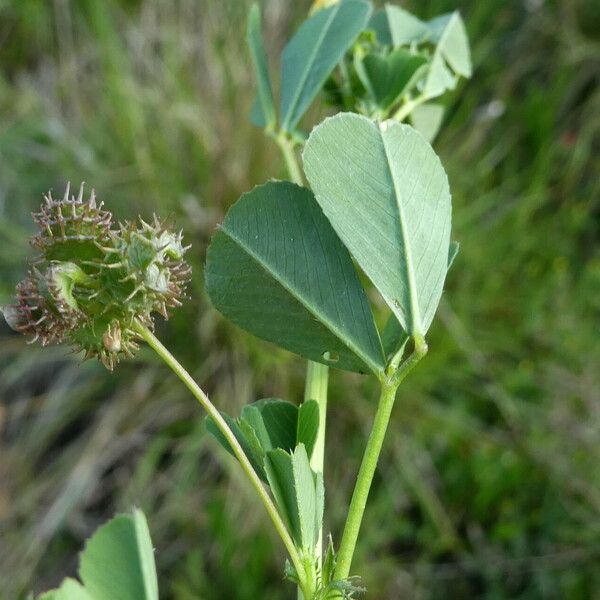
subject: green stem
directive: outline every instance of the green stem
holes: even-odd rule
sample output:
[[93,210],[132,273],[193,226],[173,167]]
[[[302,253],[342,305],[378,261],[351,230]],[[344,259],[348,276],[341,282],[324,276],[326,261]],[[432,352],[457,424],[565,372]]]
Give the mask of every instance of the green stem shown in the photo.
[[[305,385],[304,401],[314,400],[318,403],[320,420],[318,433],[311,460],[311,466],[315,472],[323,472],[327,406],[328,378],[329,368],[325,365],[308,360],[307,367]],[[285,133],[281,132],[275,137],[284,157],[289,175],[292,181],[302,186],[304,182],[291,140]]]
[[275,506],[235,436],[220,413],[207,396],[183,367],[146,326],[138,323],[135,327],[139,334],[186,386],[212,419],[231,447],[243,470],[257,493],[287,550],[299,576],[303,577],[304,567],[293,541]]
[[294,151],[294,147],[292,142],[288,135],[281,131],[278,135],[274,136],[276,142],[280,149],[285,160],[286,166],[290,177],[293,182],[300,186],[304,185],[303,175]]
[[[329,368],[325,365],[308,360],[307,364],[304,397],[304,401],[313,400],[317,402],[319,409],[319,423],[318,430],[310,462],[310,466],[315,473],[323,473],[324,469],[324,456],[326,436],[327,405],[328,395],[328,382]],[[323,529],[320,528],[317,543],[317,557],[321,565],[323,534]]]
[[[319,427],[311,459],[311,468],[316,472],[323,472],[326,431],[327,403],[328,393],[328,378],[329,368],[325,365],[308,360],[306,374],[304,400],[315,400],[319,408]],[[279,132],[274,138],[283,155],[288,173],[291,180],[298,185],[303,186],[304,182],[302,172],[295,153],[293,143],[285,132]],[[323,532],[322,527],[319,532],[317,547],[317,556],[321,562]],[[299,585],[298,596],[309,600]]]
[[319,428],[310,463],[314,472],[323,472],[324,464],[324,451],[326,432],[326,420],[327,402],[328,380],[329,368],[325,365],[308,360],[307,367],[304,397],[304,401],[313,400],[317,401],[319,408]]
[[428,97],[422,94],[412,99],[407,100],[398,110],[393,116],[393,120],[402,121],[417,107],[423,103],[427,101]]
[[349,575],[352,561],[369,493],[388,426],[398,386],[427,352],[427,346],[422,336],[415,336],[415,349],[409,358],[395,371],[389,375],[382,383],[380,398],[372,429],[365,450],[357,478],[338,554],[335,572],[335,579],[346,579]]

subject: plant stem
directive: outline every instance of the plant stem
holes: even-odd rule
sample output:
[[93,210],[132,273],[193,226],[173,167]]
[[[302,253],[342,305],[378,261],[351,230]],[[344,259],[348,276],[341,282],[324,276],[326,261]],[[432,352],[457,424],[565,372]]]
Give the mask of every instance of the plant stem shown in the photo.
[[[305,384],[304,401],[315,400],[319,408],[319,427],[310,464],[313,471],[322,473],[324,466],[324,456],[326,436],[327,403],[328,395],[328,378],[329,368],[325,365],[308,360],[307,364]],[[279,132],[274,138],[283,155],[288,173],[291,180],[298,185],[303,186],[304,181],[301,169],[294,151],[293,143],[285,132]],[[323,532],[322,527],[319,532],[317,547],[317,556],[320,564],[322,556],[322,546]],[[304,596],[306,600],[306,592],[302,593],[299,585],[299,597]]]
[[183,367],[146,326],[138,323],[135,328],[139,334],[186,386],[202,406],[219,429],[231,447],[244,472],[255,489],[285,546],[300,578],[304,577],[304,567],[293,541],[275,506],[234,434],[215,406],[211,402],[208,397]]
[[[323,473],[324,469],[324,455],[326,436],[327,404],[328,396],[328,382],[329,368],[325,365],[308,360],[307,364],[304,397],[304,401],[313,400],[317,402],[319,409],[319,421],[318,430],[310,462],[310,466],[315,473]],[[323,531],[322,527],[320,528],[317,543],[317,554],[319,565],[321,564],[322,552]]]
[[407,100],[398,110],[393,116],[393,120],[402,121],[417,107],[428,99],[424,94],[422,94],[412,99]]
[[326,432],[326,420],[327,402],[328,380],[329,368],[325,365],[308,360],[307,366],[304,396],[304,401],[312,400],[316,400],[319,406],[319,427],[310,463],[314,472],[323,472],[324,464],[324,451]]
[[349,576],[351,564],[355,549],[369,493],[388,426],[398,387],[403,380],[427,352],[427,346],[422,336],[415,336],[415,348],[412,354],[397,370],[392,373],[382,382],[381,393],[372,429],[365,450],[357,478],[338,554],[335,572],[335,579],[345,579]]
[[285,160],[286,166],[291,180],[298,185],[303,186],[304,182],[302,172],[295,154],[293,144],[290,138],[283,132],[281,132],[273,137],[280,149]]

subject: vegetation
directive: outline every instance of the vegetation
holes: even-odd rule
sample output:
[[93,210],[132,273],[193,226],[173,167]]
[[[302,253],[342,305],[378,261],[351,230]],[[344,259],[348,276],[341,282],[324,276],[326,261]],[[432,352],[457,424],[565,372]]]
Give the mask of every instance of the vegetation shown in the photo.
[[[550,8],[530,6],[542,31],[529,31],[517,12],[488,4],[464,12],[474,35],[476,64],[482,64],[482,82],[468,89],[438,141],[454,189],[455,230],[464,250],[450,278],[450,292],[440,311],[444,327],[433,327],[428,370],[404,387],[392,426],[397,434],[374,488],[356,568],[374,596],[395,597],[401,594],[472,595],[542,597],[547,587],[573,597],[588,597],[597,587],[593,565],[597,550],[597,474],[591,457],[594,449],[594,306],[589,304],[600,274],[588,241],[595,239],[590,215],[598,196],[591,167],[594,133],[593,40],[585,37],[592,16],[575,11],[564,18],[585,77],[575,81],[562,46],[540,57],[539,48],[557,33]],[[6,413],[2,468],[9,472],[3,538],[12,551],[2,553],[2,582],[9,580],[8,594],[57,582],[79,542],[106,515],[137,502],[149,515],[160,566],[169,584],[163,597],[282,597],[269,535],[260,530],[262,514],[248,515],[249,497],[231,465],[213,462],[202,426],[150,356],[140,352],[137,364],[121,367],[116,381],[91,366],[78,367],[59,352],[38,354],[10,339],[2,346]],[[123,217],[161,207],[186,215],[193,227],[196,265],[220,209],[248,185],[242,178],[249,165],[259,182],[273,159],[239,118],[250,106],[237,92],[248,79],[239,57],[242,44],[217,28],[198,38],[200,10],[184,3],[169,9],[152,5],[101,8],[86,4],[81,11],[53,8],[46,21],[66,20],[71,33],[93,28],[93,37],[58,36],[83,51],[58,53],[57,70],[48,67],[48,57],[20,44],[30,17],[38,19],[36,43],[44,45],[44,6],[6,9],[12,65],[6,72],[2,99],[15,115],[0,144],[6,197],[29,197],[64,173],[85,174],[119,198],[137,198],[121,208]],[[301,397],[300,366],[288,356],[229,329],[198,301],[164,332],[201,382],[210,374],[209,392],[219,407],[233,398],[241,406],[261,396]],[[331,529],[340,529],[353,474],[343,466],[350,450],[358,464],[374,391],[366,380],[333,378],[330,434],[328,483]],[[24,202],[4,202],[6,300],[18,274],[18,261],[25,250],[17,226],[26,223]],[[498,75],[493,53],[500,39],[506,52],[530,57],[516,73]],[[209,8],[208,16],[243,22],[242,8],[224,3]],[[106,78],[106,86],[92,77],[69,85],[79,58]],[[510,102],[512,87],[526,90],[524,102]],[[564,66],[563,76],[549,87],[545,78]],[[208,66],[194,89],[197,60]],[[185,41],[211,46],[187,54]],[[38,92],[46,77],[50,68],[50,95]],[[191,189],[202,190],[202,201],[185,195]],[[200,86],[212,74],[214,86]],[[246,556],[238,550],[249,539]],[[67,101],[48,105],[53,96]]]

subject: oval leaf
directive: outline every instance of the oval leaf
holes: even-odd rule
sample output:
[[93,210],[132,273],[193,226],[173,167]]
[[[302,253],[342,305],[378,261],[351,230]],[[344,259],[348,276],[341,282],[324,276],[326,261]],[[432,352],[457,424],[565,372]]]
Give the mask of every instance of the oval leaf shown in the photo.
[[212,303],[222,314],[241,327],[261,338],[275,343],[306,358],[348,370],[381,372],[383,368],[383,353],[371,310],[349,255],[324,216],[310,191],[288,182],[270,182],[244,195],[230,210],[208,248],[206,270],[206,288]]
[[94,600],[158,600],[158,587],[152,545],[145,516],[137,509],[133,515],[119,515],[98,529],[94,535],[89,539],[81,556],[79,573],[86,590]]
[[282,129],[292,132],[331,72],[368,22],[372,8],[369,2],[362,0],[345,0],[329,8],[318,11],[301,26],[284,50],[282,60],[281,95],[281,119]]
[[425,334],[432,320],[441,296],[447,267],[451,219],[450,196],[447,177],[439,159],[424,138],[411,127],[389,120],[379,125],[362,116],[342,113],[325,121],[314,129],[306,145],[304,156],[305,171],[319,203],[338,234],[358,263],[377,288],[408,334]]

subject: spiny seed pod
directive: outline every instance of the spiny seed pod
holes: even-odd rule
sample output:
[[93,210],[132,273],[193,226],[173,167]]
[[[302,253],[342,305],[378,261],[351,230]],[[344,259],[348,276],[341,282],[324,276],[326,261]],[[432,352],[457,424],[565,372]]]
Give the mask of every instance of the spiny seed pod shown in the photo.
[[158,312],[168,318],[170,309],[181,305],[191,270],[183,259],[187,248],[183,246],[182,233],[173,233],[155,216],[153,222],[125,223],[113,228],[111,213],[102,210],[102,204],[97,204],[93,192],[88,200],[83,200],[83,185],[77,198],[70,196],[68,186],[64,197],[58,201],[47,195],[39,213],[33,216],[40,230],[31,243],[42,252],[34,263],[28,277],[17,286],[17,300],[15,304],[2,308],[6,321],[15,330],[28,335],[45,345],[69,341],[76,351],[83,351],[86,358],[97,357],[111,371],[121,358],[133,356],[138,347],[138,325],[153,328],[153,313]]
[[132,224],[121,224],[119,233],[113,238],[120,263],[111,263],[111,268],[117,268],[116,264],[127,273],[122,281],[130,284],[133,288],[126,300],[144,306],[151,312],[159,312],[168,319],[168,309],[180,306],[185,296],[185,287],[191,276],[191,269],[182,258],[189,247],[183,247],[183,237],[181,232],[176,234],[168,230],[155,214],[152,225],[140,219],[138,227]]
[[7,323],[15,330],[31,337],[31,343],[39,340],[42,346],[61,343],[69,332],[81,322],[84,316],[70,300],[65,293],[58,266],[53,266],[44,274],[34,266],[26,278],[17,285],[17,302],[13,305],[1,308]]
[[51,190],[45,197],[39,213],[33,213],[33,218],[40,230],[31,240],[32,245],[43,253],[45,259],[49,260],[54,258],[59,260],[69,253],[69,249],[61,246],[85,243],[91,244],[102,241],[108,237],[111,226],[111,213],[106,211],[102,210],[103,203],[97,204],[94,189],[88,199],[83,199],[84,184],[82,183],[77,197],[70,195],[70,184],[68,184],[63,198],[59,200],[53,200]]

